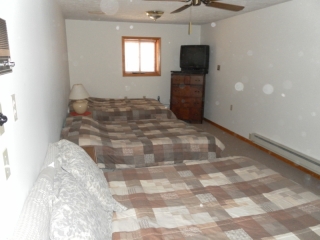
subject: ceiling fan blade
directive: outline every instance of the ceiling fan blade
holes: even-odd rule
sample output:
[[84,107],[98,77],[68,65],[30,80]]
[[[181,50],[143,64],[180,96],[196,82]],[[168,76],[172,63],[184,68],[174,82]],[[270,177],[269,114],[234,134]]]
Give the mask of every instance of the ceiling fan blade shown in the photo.
[[192,6],[192,3],[188,5],[184,5],[184,6],[179,8],[172,12],[171,13],[171,14],[180,12]]
[[242,6],[230,4],[218,2],[209,2],[206,6],[218,8],[226,10],[235,11],[239,11],[244,9],[244,6]]

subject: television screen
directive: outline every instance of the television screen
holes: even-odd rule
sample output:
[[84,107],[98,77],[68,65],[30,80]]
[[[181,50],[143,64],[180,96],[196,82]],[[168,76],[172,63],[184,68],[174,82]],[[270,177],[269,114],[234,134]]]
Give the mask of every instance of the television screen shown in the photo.
[[198,70],[202,70],[206,72],[207,74],[209,62],[209,46],[207,45],[182,45],[180,51],[180,68],[184,71],[193,70],[197,71]]

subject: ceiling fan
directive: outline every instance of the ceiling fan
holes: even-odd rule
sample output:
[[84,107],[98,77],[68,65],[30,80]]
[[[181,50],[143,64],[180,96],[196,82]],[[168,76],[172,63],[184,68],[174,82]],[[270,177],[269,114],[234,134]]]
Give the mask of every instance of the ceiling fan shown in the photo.
[[[202,3],[206,5],[204,6],[211,7],[227,10],[232,11],[239,11],[245,8],[244,7],[244,6],[235,5],[226,3],[218,2],[219,0],[181,0],[181,2],[189,2],[191,1],[191,3],[183,6],[179,8],[172,12],[171,13],[171,14],[176,13],[178,13],[192,6],[198,6]],[[167,0],[169,1],[171,0]]]

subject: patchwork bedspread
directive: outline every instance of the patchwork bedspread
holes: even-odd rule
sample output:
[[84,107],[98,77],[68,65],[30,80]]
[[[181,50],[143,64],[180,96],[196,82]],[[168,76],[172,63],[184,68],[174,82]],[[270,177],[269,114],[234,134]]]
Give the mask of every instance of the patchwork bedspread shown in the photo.
[[154,99],[147,98],[137,99],[112,99],[96,98],[90,97],[88,100],[89,111],[92,113],[92,117],[96,120],[103,121],[119,121],[147,119],[176,119],[176,117],[172,111],[168,109],[162,104],[158,101]]
[[175,165],[123,170],[105,173],[111,192],[116,200],[128,207],[127,211],[114,213],[113,220],[113,239],[238,239],[242,240],[257,239],[320,239],[320,198],[297,184],[249,158],[241,157],[231,157],[211,160],[206,160]]
[[88,105],[92,107],[107,107],[116,108],[122,106],[137,106],[141,105],[158,106],[165,106],[155,99],[149,98],[144,98],[130,99],[126,98],[122,99],[102,98],[90,97],[86,100],[88,100]]
[[161,165],[179,163],[192,160],[196,160],[213,159],[220,156],[221,152],[225,146],[213,135],[203,131],[180,120],[174,119],[155,119],[131,121],[112,121],[100,122],[96,121],[91,118],[78,116],[79,117],[70,117],[66,119],[65,127],[62,129],[61,138],[71,141],[81,146],[95,146],[95,151],[99,167],[111,169],[140,167]]

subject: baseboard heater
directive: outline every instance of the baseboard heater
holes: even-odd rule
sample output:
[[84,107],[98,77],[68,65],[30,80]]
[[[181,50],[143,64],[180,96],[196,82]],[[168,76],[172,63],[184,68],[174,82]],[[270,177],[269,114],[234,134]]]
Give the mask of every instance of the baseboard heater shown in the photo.
[[252,133],[249,135],[249,139],[256,144],[264,148],[285,158],[297,165],[299,165],[319,175],[320,175],[320,161],[316,159],[306,155],[288,147],[274,141],[258,134],[256,133]]

